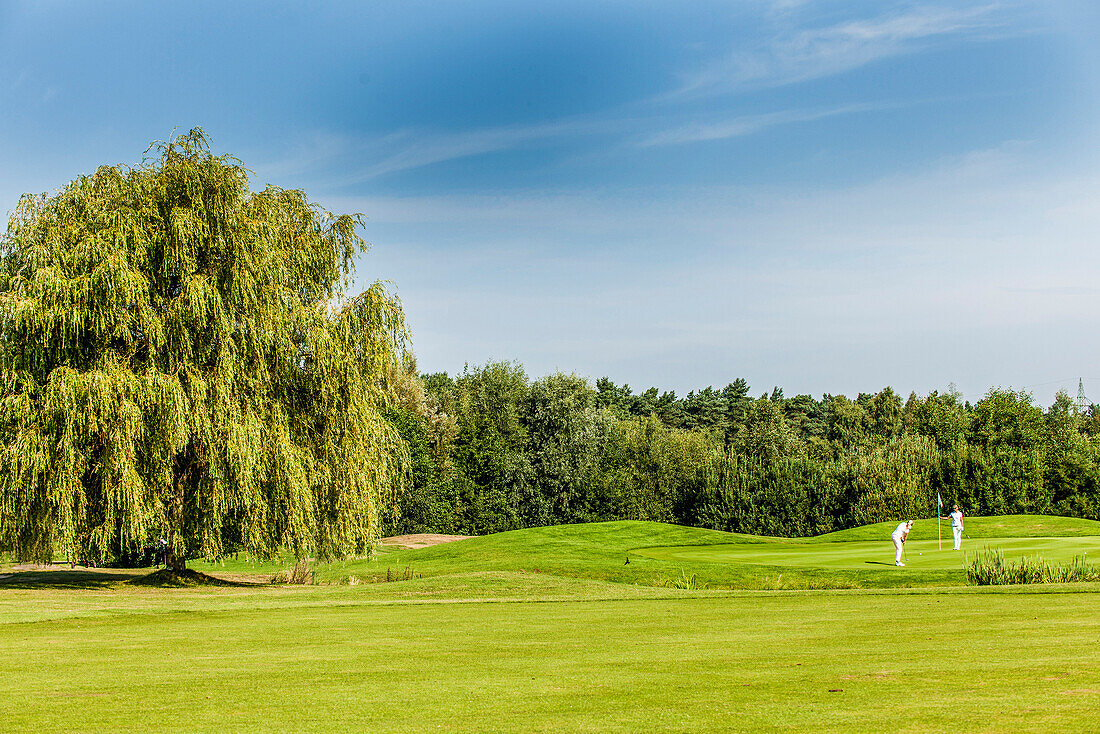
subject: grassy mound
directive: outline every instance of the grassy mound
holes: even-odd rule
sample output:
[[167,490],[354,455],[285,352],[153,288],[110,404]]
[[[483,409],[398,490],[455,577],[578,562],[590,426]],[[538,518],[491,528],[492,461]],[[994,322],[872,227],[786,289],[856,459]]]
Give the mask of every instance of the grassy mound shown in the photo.
[[[794,589],[911,586],[916,577],[889,576],[861,569],[818,568],[803,563],[801,568],[746,562],[709,562],[657,557],[649,551],[654,548],[699,549],[736,545],[749,553],[764,552],[781,545],[784,540],[640,521],[617,521],[516,530],[415,550],[396,550],[379,553],[373,560],[359,559],[315,567],[315,582],[341,583],[351,578],[368,579],[389,565],[412,569],[422,578],[477,572],[512,572],[650,586],[675,586],[677,580],[690,579],[692,588],[724,589],[739,588],[789,588]],[[919,579],[920,584],[964,584],[961,567],[950,571],[931,571]]]
[[[542,574],[563,578],[653,586],[674,585],[677,580],[690,578],[700,587],[714,590],[735,588],[752,589],[881,588],[967,584],[962,554],[952,554],[949,525],[944,523],[944,551],[938,548],[935,519],[919,519],[907,546],[907,568],[895,569],[889,535],[895,523],[882,523],[811,538],[793,539],[764,537],[641,521],[618,521],[544,527],[505,532],[418,549],[385,548],[371,557],[312,565],[314,584],[368,584],[389,579],[388,569],[399,569],[408,577],[423,579],[481,573]],[[1040,553],[1056,561],[1083,552],[1100,554],[1100,522],[1049,516],[967,517],[967,551],[993,544],[1012,556]],[[227,561],[216,564],[193,564],[200,570],[211,572],[276,573],[283,565]]]
[[132,579],[128,583],[139,586],[162,587],[178,588],[183,587],[210,586],[235,587],[249,585],[222,579],[191,569],[176,570],[172,569],[160,569],[152,573]]

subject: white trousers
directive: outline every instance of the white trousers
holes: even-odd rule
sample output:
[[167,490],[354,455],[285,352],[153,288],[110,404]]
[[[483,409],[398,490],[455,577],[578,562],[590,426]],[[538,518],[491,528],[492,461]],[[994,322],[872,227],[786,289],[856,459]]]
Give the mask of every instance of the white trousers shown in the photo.
[[961,541],[963,533],[963,528],[954,526],[953,525],[952,530],[954,538],[954,550],[959,550],[961,547]]
[[891,537],[896,550],[895,557],[896,563],[900,563],[902,560],[903,544],[902,540],[898,537]]

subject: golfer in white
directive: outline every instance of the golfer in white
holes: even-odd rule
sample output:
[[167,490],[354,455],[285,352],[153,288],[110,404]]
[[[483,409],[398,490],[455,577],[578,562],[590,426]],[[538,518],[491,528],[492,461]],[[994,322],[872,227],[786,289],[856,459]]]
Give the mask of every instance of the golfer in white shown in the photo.
[[952,523],[952,531],[954,539],[954,546],[953,550],[959,550],[961,547],[961,541],[964,530],[963,514],[957,504],[953,506],[953,512],[946,517],[941,516],[941,520],[950,518]]
[[896,566],[904,566],[902,559],[903,547],[906,539],[913,525],[913,520],[901,522],[890,536],[892,540],[895,548],[895,562]]

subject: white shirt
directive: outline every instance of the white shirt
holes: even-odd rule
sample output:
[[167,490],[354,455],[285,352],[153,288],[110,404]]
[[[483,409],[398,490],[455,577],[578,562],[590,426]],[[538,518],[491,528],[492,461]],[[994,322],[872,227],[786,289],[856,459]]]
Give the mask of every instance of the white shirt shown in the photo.
[[962,523],[963,513],[957,510],[949,514],[952,521],[952,528],[957,527],[962,528]]
[[907,523],[902,521],[893,532],[891,536],[893,538],[901,538],[901,536],[905,534],[906,530]]

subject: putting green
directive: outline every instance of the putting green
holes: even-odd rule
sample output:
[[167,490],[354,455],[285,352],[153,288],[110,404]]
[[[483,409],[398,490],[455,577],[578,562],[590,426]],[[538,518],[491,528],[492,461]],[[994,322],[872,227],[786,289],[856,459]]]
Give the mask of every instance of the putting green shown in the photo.
[[964,568],[966,553],[998,548],[1009,558],[1037,555],[1048,561],[1068,561],[1079,554],[1100,560],[1100,536],[1077,537],[1015,538],[985,538],[964,542],[962,551],[951,551],[951,539],[946,540],[941,551],[936,540],[910,540],[906,545],[905,555],[906,569],[894,566],[894,549],[891,541],[856,541],[825,543],[810,543],[800,542],[757,544],[740,543],[694,546],[656,547],[633,550],[635,555],[666,561],[720,563],[743,563],[808,568],[881,570],[903,572],[908,569],[927,570],[959,569]]

